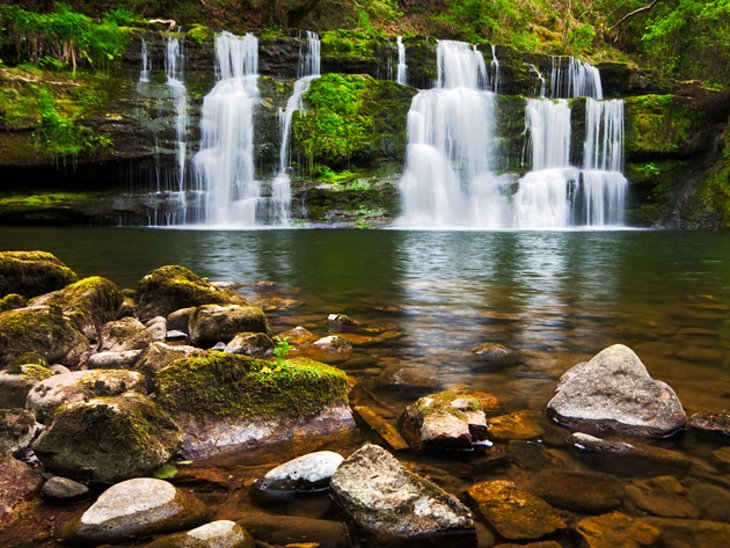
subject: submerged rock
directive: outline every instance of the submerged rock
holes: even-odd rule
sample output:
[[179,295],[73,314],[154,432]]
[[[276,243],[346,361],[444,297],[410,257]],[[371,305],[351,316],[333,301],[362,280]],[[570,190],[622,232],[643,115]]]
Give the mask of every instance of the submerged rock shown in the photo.
[[489,419],[487,427],[490,437],[495,440],[505,441],[514,440],[528,440],[540,437],[544,431],[540,424],[540,417],[537,413],[527,410],[524,410],[506,415],[496,416]]
[[499,343],[493,343],[481,343],[472,348],[471,351],[480,361],[492,366],[503,367],[517,364],[520,360],[520,356],[514,351]]
[[44,251],[2,251],[0,255],[0,297],[13,293],[19,294],[28,298],[45,293],[57,290],[77,280],[77,275],[61,261],[52,254]]
[[238,333],[270,333],[268,321],[263,311],[257,307],[234,305],[202,305],[197,308],[190,319],[189,332],[192,343],[198,346],[209,347],[220,341],[226,343],[230,342]]
[[603,350],[589,361],[577,365],[563,374],[556,389],[556,393],[547,406],[549,415],[562,425],[599,430],[617,430],[637,435],[660,436],[671,435],[685,424],[686,415],[674,391],[664,382],[652,379],[641,361],[632,350],[623,345],[617,344]]
[[583,433],[577,432],[572,434],[573,444],[577,449],[607,457],[636,457],[653,467],[660,465],[672,468],[685,469],[691,467],[692,461],[680,452],[635,442],[629,443],[621,440],[603,439]]
[[44,423],[49,422],[57,408],[66,403],[86,401],[93,397],[118,395],[129,390],[145,391],[144,384],[144,376],[140,373],[132,371],[109,369],[88,370],[76,371],[52,376],[35,384],[33,388],[29,393],[26,403],[26,407],[34,412],[39,422]]
[[327,321],[327,325],[330,330],[344,330],[351,329],[359,325],[355,320],[348,316],[344,314],[333,314],[328,314]]
[[653,525],[637,520],[619,512],[613,512],[608,514],[582,519],[577,523],[575,528],[583,543],[588,548],[606,548],[618,546],[632,547],[651,546],[658,542],[661,536],[660,530]]
[[332,496],[340,508],[356,525],[361,532],[378,545],[399,545],[432,542],[440,538],[450,546],[473,545],[476,541],[473,518],[470,511],[454,496],[447,493],[430,481],[407,470],[386,450],[376,445],[366,444],[347,458],[333,475],[330,483]]
[[542,471],[532,478],[529,483],[530,490],[553,506],[584,514],[598,514],[610,511],[619,507],[626,496],[622,482],[614,476],[607,474],[595,472],[571,470],[550,469]]
[[[240,294],[230,289],[216,287],[186,268],[178,265],[166,265],[151,271],[140,280],[136,294],[139,308],[138,313],[142,319],[148,319],[160,315],[165,316],[179,309],[207,304],[236,304],[244,306],[248,305],[248,301]],[[183,330],[175,324],[175,328]]]
[[641,509],[658,516],[674,518],[696,518],[701,515],[698,509],[689,499],[687,490],[674,476],[660,476],[655,478],[635,480],[632,484],[626,486],[626,491],[631,500]]
[[702,547],[713,547],[730,546],[730,524],[715,521],[691,519],[678,519],[647,517],[638,520],[643,524],[661,531],[661,538],[664,546],[671,548]]
[[0,366],[11,364],[19,356],[27,352],[34,352],[49,362],[59,362],[66,365],[76,365],[82,356],[89,348],[89,341],[63,313],[59,307],[36,306],[10,310],[0,313]]
[[690,416],[688,420],[688,425],[696,429],[715,433],[726,437],[730,437],[730,412],[724,411],[718,412],[705,412],[695,413]]
[[352,428],[354,424],[347,397],[347,377],[343,372],[327,365],[303,358],[288,359],[277,365],[240,355],[210,351],[204,356],[179,359],[156,373],[155,388],[157,400],[176,417],[185,432],[181,452],[191,458],[258,446],[263,443],[283,440],[302,435],[314,436]]
[[67,523],[60,531],[64,540],[71,543],[90,543],[101,544],[160,534],[169,533],[196,526],[204,522],[207,516],[205,506],[194,496],[186,494],[165,481],[151,478],[137,478],[121,482],[107,489],[91,507],[78,518]]
[[350,342],[338,335],[332,335],[316,340],[304,349],[306,355],[316,360],[331,364],[339,364],[345,362],[352,356],[353,348]]
[[92,399],[86,402],[66,404],[57,411],[50,426],[41,435],[33,445],[36,455],[49,470],[74,479],[115,482],[138,476],[148,475],[171,458],[182,439],[182,431],[166,412],[146,396],[132,392],[120,396]]
[[259,513],[242,514],[237,520],[243,527],[253,535],[258,542],[276,546],[296,546],[318,548],[348,548],[352,546],[346,525],[339,521],[284,515],[274,515]]
[[486,417],[480,399],[467,391],[459,390],[451,390],[422,397],[406,408],[399,419],[399,423],[412,447],[419,449],[435,448],[470,449],[478,442],[486,439],[487,435]]
[[317,336],[302,326],[298,326],[283,332],[278,335],[278,338],[286,341],[293,345],[299,345],[308,343],[317,340]]
[[530,492],[521,490],[513,483],[509,481],[497,480],[479,483],[468,489],[467,494],[485,520],[503,537],[512,540],[523,540],[536,539],[568,527],[556,510],[543,500]]
[[256,545],[253,537],[241,526],[231,520],[218,520],[185,532],[177,533],[160,538],[147,545],[146,548],[252,548]]

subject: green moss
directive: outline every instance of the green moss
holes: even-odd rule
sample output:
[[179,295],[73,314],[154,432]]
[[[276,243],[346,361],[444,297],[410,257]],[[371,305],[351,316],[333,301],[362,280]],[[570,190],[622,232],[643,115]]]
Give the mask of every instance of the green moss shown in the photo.
[[357,30],[350,30],[338,29],[336,30],[326,31],[320,34],[321,48],[321,55],[325,58],[347,58],[368,59],[375,60],[375,54],[374,43],[370,34]]
[[59,359],[68,351],[76,340],[76,335],[71,328],[59,307],[52,306],[48,308],[25,308],[7,311],[0,314],[0,362],[12,362],[19,355],[26,352],[34,352],[43,358],[49,360]]
[[24,307],[27,303],[27,299],[21,295],[15,293],[11,293],[0,299],[0,312],[8,310],[20,308]]
[[700,224],[703,217],[709,216],[713,218],[712,223],[718,228],[725,230],[730,229],[730,129],[726,128],[724,133],[723,150],[720,157],[714,166],[710,168],[700,183],[692,204],[692,222]]
[[273,419],[281,416],[306,417],[315,415],[328,405],[347,403],[346,389],[347,383],[346,375],[341,371],[321,363],[302,358],[285,360],[279,365],[238,355],[211,352],[206,356],[178,360],[156,373],[155,390],[158,402],[173,413],[185,413],[201,417],[209,416],[244,420]]
[[702,109],[680,101],[671,95],[646,95],[645,96],[626,98],[627,119],[625,146],[628,155],[634,157],[642,157],[667,154],[684,155],[694,152],[694,141],[707,130],[707,119]]
[[317,165],[318,172],[336,171],[349,168],[353,165],[367,166],[378,160],[394,159],[402,162],[406,143],[406,118],[411,99],[416,91],[389,81],[378,81],[368,76],[356,75],[326,74],[312,83],[305,97],[305,111],[295,113],[293,120],[293,148],[295,155],[304,159],[310,174]]
[[186,35],[187,37],[201,47],[205,43],[211,41],[214,36],[213,30],[209,27],[202,24],[193,24],[189,30],[187,30]]

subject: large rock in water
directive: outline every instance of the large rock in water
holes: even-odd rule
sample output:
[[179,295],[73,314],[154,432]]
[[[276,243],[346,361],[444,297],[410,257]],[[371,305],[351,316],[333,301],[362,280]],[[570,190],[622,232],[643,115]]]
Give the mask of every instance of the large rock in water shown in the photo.
[[82,354],[88,350],[90,343],[58,307],[35,307],[15,309],[0,313],[0,367],[11,364],[18,356],[28,352],[34,352],[49,362],[58,362],[68,365],[78,364]]
[[230,289],[216,287],[184,267],[176,265],[167,265],[154,270],[149,273],[140,280],[137,290],[138,311],[141,318],[146,319],[161,315],[165,316],[178,309],[206,304],[231,304],[248,305],[248,301],[241,295]]
[[82,279],[60,290],[37,297],[29,302],[30,307],[44,306],[59,307],[84,335],[91,339],[96,338],[102,325],[117,318],[119,311],[124,299],[122,294],[114,283],[102,277],[95,276]]
[[121,396],[91,399],[87,402],[66,404],[58,410],[50,427],[43,432],[33,446],[38,457],[49,470],[74,479],[85,480],[90,479],[103,482],[115,482],[138,476],[148,475],[171,458],[181,441],[182,434],[179,428],[167,413],[150,399],[138,393],[129,392]]
[[210,347],[219,342],[229,343],[238,333],[264,333],[268,334],[271,332],[265,313],[259,308],[250,306],[230,305],[204,305],[197,308],[190,319],[189,332],[192,343],[202,347]]
[[257,446],[263,443],[278,441],[295,437],[327,434],[352,428],[354,424],[347,397],[347,378],[344,372],[327,365],[302,358],[286,360],[278,365],[244,356],[212,351],[204,356],[180,359],[157,372],[154,390],[158,401],[177,419],[185,432],[181,451],[185,456],[193,458]]
[[641,361],[631,349],[620,343],[606,348],[587,362],[580,363],[563,374],[556,389],[556,393],[547,406],[548,414],[563,425],[597,431],[616,430],[636,435],[669,436],[685,424],[686,415],[676,394],[666,383],[652,379]]
[[472,514],[456,497],[447,493],[430,481],[407,470],[387,450],[375,445],[367,444],[355,452],[341,464],[331,479],[330,486],[333,498],[342,510],[375,545],[411,545],[416,546],[441,540],[447,546],[476,546],[476,536]]
[[116,484],[105,491],[91,507],[78,518],[65,524],[60,532],[65,541],[75,544],[91,544],[95,545],[160,534],[172,533],[202,524],[206,519],[208,513],[200,500],[179,490],[169,483],[162,480],[150,478],[136,478]]
[[28,298],[59,289],[77,280],[77,275],[51,253],[40,251],[6,251],[0,253],[0,297],[13,293],[20,294]]

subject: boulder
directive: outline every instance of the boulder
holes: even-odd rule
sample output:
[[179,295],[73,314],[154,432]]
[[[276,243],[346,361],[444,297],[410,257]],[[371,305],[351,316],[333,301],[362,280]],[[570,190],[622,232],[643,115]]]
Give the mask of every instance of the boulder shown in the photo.
[[253,537],[241,526],[231,520],[218,520],[185,532],[177,533],[160,538],[147,545],[146,548],[252,548],[256,545]]
[[37,383],[29,393],[26,403],[26,407],[34,412],[40,423],[48,423],[57,409],[62,405],[66,403],[85,401],[95,397],[117,395],[129,390],[144,391],[144,376],[139,372],[120,370],[95,369],[97,370],[84,370],[55,375]]
[[117,352],[133,350],[142,350],[155,340],[153,336],[140,321],[132,317],[126,317],[121,319],[109,322],[103,325],[99,334],[99,351],[106,351]]
[[89,340],[96,338],[102,325],[117,318],[123,300],[123,296],[114,283],[102,277],[95,276],[82,279],[60,290],[37,297],[29,302],[29,306],[33,307],[44,306],[59,306],[63,312]]
[[703,412],[693,413],[688,420],[688,425],[698,430],[710,432],[721,435],[726,437],[730,437],[730,412],[723,411],[717,412]]
[[486,417],[480,399],[465,390],[451,390],[422,397],[405,409],[399,420],[399,424],[412,447],[418,449],[437,448],[470,449],[477,443],[486,439],[487,435]]
[[256,307],[236,305],[202,305],[197,308],[190,319],[189,332],[192,343],[197,346],[210,347],[220,341],[226,343],[230,342],[239,332],[270,334],[270,330],[267,318],[262,310]]
[[43,484],[42,493],[43,499],[49,503],[62,505],[67,504],[72,504],[87,499],[91,494],[90,490],[86,485],[61,476],[54,476]]
[[566,426],[599,430],[617,430],[635,435],[666,436],[673,434],[685,424],[686,415],[674,391],[665,383],[651,378],[642,362],[631,349],[623,345],[617,344],[605,349],[588,361],[578,364],[563,374],[556,389],[556,393],[547,406],[548,414],[556,421]]
[[435,542],[439,539],[451,546],[474,545],[476,540],[473,518],[470,511],[456,498],[428,480],[409,471],[384,449],[376,445],[366,444],[348,457],[333,475],[330,484],[333,498],[344,513],[371,542],[378,546],[389,545],[416,545]]
[[236,304],[244,306],[248,305],[247,300],[240,294],[230,289],[216,287],[184,267],[176,265],[167,265],[156,269],[144,276],[139,282],[136,294],[139,308],[138,313],[141,318],[147,319],[160,315],[166,316],[172,312],[183,308],[208,304]]
[[328,490],[331,477],[336,471],[344,459],[341,455],[331,451],[319,451],[298,457],[282,464],[270,470],[260,479],[254,483],[254,489],[260,492],[320,492]]
[[228,353],[238,354],[242,354],[247,356],[263,358],[272,357],[275,346],[271,338],[265,333],[253,333],[247,332],[245,333],[238,333],[226,346],[224,351]]
[[144,325],[155,341],[162,341],[166,340],[168,331],[167,324],[167,320],[162,316],[157,316],[147,321]]
[[11,525],[20,519],[27,517],[40,503],[39,495],[43,481],[40,475],[28,465],[9,456],[0,455],[0,531]]
[[19,409],[0,409],[0,456],[5,455],[13,455],[27,448],[30,444],[39,430],[40,426],[36,421],[33,413],[24,409]]
[[17,373],[7,372],[0,372],[0,409],[5,408],[24,408],[28,394],[35,384],[53,375],[53,371],[44,366],[33,364],[27,364],[19,366],[14,366],[9,371],[17,371]]
[[0,255],[0,297],[13,293],[19,294],[29,298],[38,295],[60,289],[77,280],[77,275],[69,268],[51,253],[40,251],[2,251]]
[[206,355],[177,360],[156,373],[155,390],[157,400],[176,417],[185,432],[181,453],[190,458],[257,446],[261,444],[305,435],[310,436],[325,434],[352,428],[354,424],[347,396],[347,377],[343,372],[327,365],[302,358],[288,359],[276,364],[239,355],[210,351]]
[[501,480],[483,482],[470,487],[467,492],[468,497],[484,518],[502,537],[512,540],[523,540],[536,539],[568,527],[556,510],[543,500],[530,492],[519,489],[513,482]]
[[180,443],[182,435],[178,426],[166,412],[146,396],[133,392],[128,392],[120,396],[96,398],[83,402],[65,404],[57,411],[51,424],[33,444],[34,451],[43,464],[50,470],[73,479],[92,480],[103,482],[118,482],[132,477],[148,475],[171,458]]
[[50,362],[58,362],[68,365],[77,365],[81,357],[89,348],[89,342],[68,318],[66,318],[59,307],[44,307],[14,309],[0,313],[0,366],[12,363],[18,355],[28,352],[34,352]]
[[187,494],[165,481],[152,478],[135,478],[116,484],[105,491],[90,508],[79,517],[65,524],[60,531],[62,538],[69,543],[84,544],[103,544],[174,532],[200,525],[206,521],[207,512],[202,502],[192,495]]
[[90,369],[130,369],[138,360],[144,350],[127,350],[125,351],[105,351],[94,354],[89,357],[86,366]]
[[196,306],[192,306],[173,311],[169,314],[166,319],[168,330],[174,330],[181,331],[185,333],[189,333],[189,322],[190,318],[197,307]]
[[204,350],[188,345],[171,345],[161,342],[154,342],[144,350],[133,367],[144,374],[150,386],[154,380],[155,373],[170,364],[177,359],[200,356],[204,354]]

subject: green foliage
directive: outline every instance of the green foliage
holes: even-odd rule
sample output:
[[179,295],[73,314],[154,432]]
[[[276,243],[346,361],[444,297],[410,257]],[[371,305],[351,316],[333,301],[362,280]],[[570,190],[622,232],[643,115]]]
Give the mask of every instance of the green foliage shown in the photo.
[[171,479],[178,475],[179,471],[174,465],[170,464],[164,464],[154,471],[152,475],[155,478],[166,480]]
[[275,367],[281,367],[285,362],[286,357],[291,350],[293,346],[288,342],[286,338],[274,337],[275,347],[274,351],[275,363]]
[[568,31],[567,35],[569,44],[574,54],[581,56],[589,56],[593,51],[594,43],[596,35],[595,31],[589,24],[582,24],[577,27]]
[[125,49],[128,37],[119,29],[119,22],[129,22],[132,18],[132,14],[126,10],[116,9],[104,15],[100,22],[95,22],[89,17],[81,13],[74,12],[67,3],[56,3],[52,12],[40,13],[26,10],[16,5],[8,5],[0,6],[0,20],[15,46],[19,60],[26,59],[38,64],[43,59],[45,67],[55,69],[68,67],[75,71],[80,66],[85,64],[100,69],[108,69],[111,62],[119,58]]
[[200,24],[194,24],[187,32],[187,37],[197,44],[201,46],[207,41],[212,39],[214,34],[212,30],[207,26]]
[[320,34],[322,57],[357,58],[367,59],[374,57],[373,41],[367,33],[357,30],[353,30],[337,29],[339,30],[326,31]]

